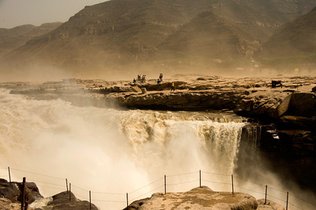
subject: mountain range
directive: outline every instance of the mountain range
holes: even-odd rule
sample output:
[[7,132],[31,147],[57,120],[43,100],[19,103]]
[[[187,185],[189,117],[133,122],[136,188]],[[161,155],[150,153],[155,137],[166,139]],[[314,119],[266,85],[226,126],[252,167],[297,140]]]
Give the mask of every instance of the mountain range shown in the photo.
[[1,73],[11,68],[22,74],[24,68],[29,68],[50,66],[82,76],[89,75],[109,75],[118,74],[131,75],[142,72],[147,73],[162,71],[174,72],[221,72],[230,73],[237,69],[244,69],[256,67],[280,67],[279,62],[293,63],[292,67],[296,65],[311,66],[315,64],[315,28],[315,12],[316,0],[267,0],[263,1],[255,0],[112,0],[95,5],[86,7],[73,16],[69,20],[46,33],[41,34],[27,38],[28,42],[22,41],[3,50],[1,41],[2,63],[7,65],[1,69]]
[[308,69],[311,71],[315,69],[316,65],[316,7],[311,12],[298,18],[290,23],[286,24],[276,33],[262,46],[262,50],[257,53],[256,57],[266,66],[272,66],[277,67],[283,69],[292,69],[296,68],[298,70],[299,68]]
[[31,39],[48,33],[55,29],[63,23],[61,23],[55,22],[57,23],[49,23],[43,24],[39,26],[29,25],[23,25],[10,29],[0,28],[0,56],[2,56],[24,45],[28,41]]

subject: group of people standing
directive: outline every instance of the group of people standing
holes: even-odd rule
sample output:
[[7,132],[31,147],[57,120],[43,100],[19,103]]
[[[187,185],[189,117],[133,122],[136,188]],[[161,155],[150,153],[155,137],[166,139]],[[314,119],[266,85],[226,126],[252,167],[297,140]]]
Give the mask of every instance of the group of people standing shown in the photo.
[[[146,81],[146,75],[137,75],[137,76],[136,80],[135,77],[133,80],[133,84],[140,83],[145,83]],[[160,73],[158,78],[157,80],[157,84],[158,84],[162,83],[163,79],[163,73]]]

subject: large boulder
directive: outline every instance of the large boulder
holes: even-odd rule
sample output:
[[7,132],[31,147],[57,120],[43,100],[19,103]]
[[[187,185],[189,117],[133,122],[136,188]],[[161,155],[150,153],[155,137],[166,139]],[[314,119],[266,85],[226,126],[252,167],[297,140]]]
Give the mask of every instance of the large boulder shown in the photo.
[[6,198],[12,202],[17,202],[18,200],[19,195],[20,197],[20,193],[19,186],[15,183],[11,183],[4,179],[0,179],[0,197]]
[[313,93],[293,93],[285,98],[282,102],[278,107],[278,116],[280,117],[284,115],[302,116],[309,117],[316,116],[316,95]]
[[[65,191],[55,195],[52,197],[52,201],[49,202],[46,207],[42,208],[44,209],[48,209],[47,208],[55,210],[67,210],[72,209],[81,210],[85,210],[90,209],[90,203],[87,201],[82,201],[77,199],[74,194],[70,192]],[[91,209],[94,210],[98,210],[98,208],[93,204],[91,204]]]
[[[21,200],[22,196],[22,183],[16,182],[11,182],[11,183],[4,179],[0,179],[0,198],[4,198],[0,203],[1,203],[0,208],[2,204],[3,205],[11,206],[13,207],[8,209],[14,209],[16,205],[20,205]],[[39,190],[35,183],[31,182],[26,182],[25,191],[25,195],[26,201],[30,204],[34,202],[35,200],[43,198],[39,191]],[[5,204],[8,203],[10,204]]]
[[133,202],[132,204],[125,208],[125,210],[139,210],[164,209],[168,206],[168,209],[217,209],[242,209],[253,210],[257,209],[258,204],[255,198],[247,194],[241,193],[219,192],[215,192],[207,187],[202,187],[193,189],[187,192],[179,193],[170,193],[164,194],[160,193],[156,193],[151,196],[151,198],[143,199]]

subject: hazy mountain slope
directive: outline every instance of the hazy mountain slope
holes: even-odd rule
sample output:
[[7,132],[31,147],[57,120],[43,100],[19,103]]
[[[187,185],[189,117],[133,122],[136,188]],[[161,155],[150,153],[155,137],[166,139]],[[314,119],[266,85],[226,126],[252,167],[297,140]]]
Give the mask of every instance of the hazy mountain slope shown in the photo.
[[60,23],[48,23],[44,24],[40,25],[42,26],[24,25],[16,27],[10,29],[0,28],[0,56],[5,54],[23,45],[28,41],[33,38],[47,33],[50,32],[55,29],[62,24]]
[[263,50],[258,53],[257,57],[263,64],[271,66],[271,65],[276,66],[287,68],[288,67],[301,67],[316,66],[316,7],[311,12],[299,18],[294,21],[287,24],[277,33],[273,35],[269,41],[263,45]]
[[57,65],[62,67],[82,68],[86,69],[88,67],[101,68],[105,66],[108,68],[116,68],[130,64],[136,64],[143,61],[139,59],[148,59],[160,43],[185,23],[191,19],[200,12],[205,11],[211,7],[210,1],[206,0],[200,0],[196,1],[188,0],[165,0],[161,1],[147,0],[115,0],[88,7],[87,7],[72,17],[67,22],[57,29],[49,34],[30,41],[23,47],[10,54],[9,58],[14,58],[18,57],[27,63],[30,59],[35,63],[39,61]]
[[261,43],[265,41],[284,23],[291,20],[312,8],[316,4],[316,0],[267,0],[263,1],[253,0],[113,0],[84,8],[65,23],[50,33],[34,38],[18,49],[6,55],[5,60],[12,60],[16,68],[41,64],[54,66],[73,71],[86,73],[102,71],[104,73],[119,69],[125,72],[141,68],[182,68],[189,64],[198,67],[211,67],[234,68],[249,64],[255,51],[261,47]]
[[251,44],[255,44],[254,38],[249,34],[238,27],[238,24],[223,19],[215,15],[211,12],[205,12],[200,14],[182,27],[176,32],[170,36],[160,45],[158,51],[154,60],[159,61],[170,67],[174,66],[191,67],[189,66],[206,68],[206,66],[213,67],[230,67],[232,64],[239,65],[235,62],[246,62],[247,59],[246,52],[251,49]]

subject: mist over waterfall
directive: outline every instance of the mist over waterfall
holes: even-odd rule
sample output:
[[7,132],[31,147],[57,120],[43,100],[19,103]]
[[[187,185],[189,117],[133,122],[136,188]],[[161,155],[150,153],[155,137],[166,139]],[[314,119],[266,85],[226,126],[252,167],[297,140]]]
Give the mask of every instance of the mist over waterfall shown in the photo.
[[[87,199],[88,190],[95,192],[105,192],[110,193],[96,198],[97,194],[93,194],[95,204],[102,209],[118,209],[123,208],[125,204],[124,197],[126,192],[130,192],[158,179],[158,185],[149,187],[138,195],[148,196],[153,192],[161,192],[162,176],[193,172],[192,177],[177,177],[173,180],[182,181],[193,179],[192,185],[168,186],[168,190],[175,191],[188,190],[198,185],[197,174],[198,170],[226,175],[233,174],[238,162],[238,154],[242,129],[245,125],[244,119],[228,112],[177,112],[133,110],[121,110],[91,107],[78,107],[62,100],[35,100],[19,95],[11,95],[8,90],[0,90],[0,176],[7,179],[6,167],[11,166],[13,180],[20,181],[24,175],[28,181],[35,181],[44,196],[49,196],[65,190],[64,178],[66,178],[72,183],[74,193],[81,199]],[[231,186],[211,185],[216,190],[229,191]],[[229,177],[218,177],[219,181],[227,182]]]

